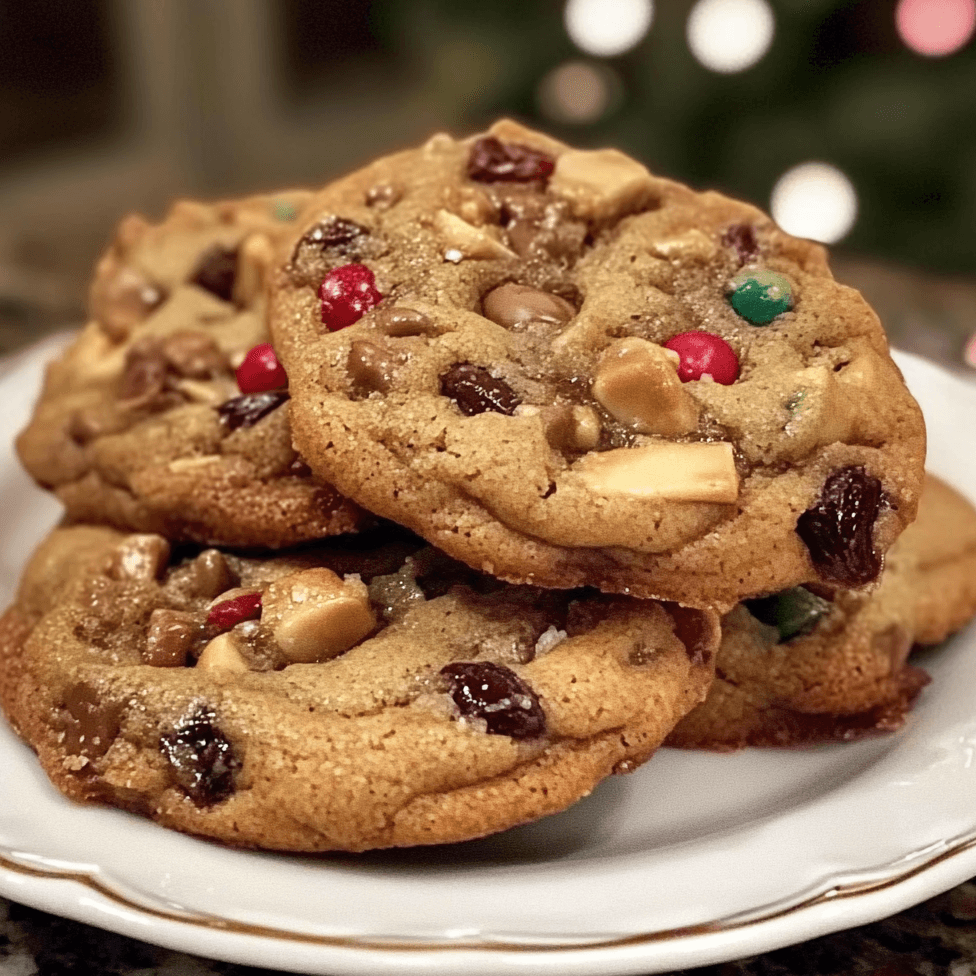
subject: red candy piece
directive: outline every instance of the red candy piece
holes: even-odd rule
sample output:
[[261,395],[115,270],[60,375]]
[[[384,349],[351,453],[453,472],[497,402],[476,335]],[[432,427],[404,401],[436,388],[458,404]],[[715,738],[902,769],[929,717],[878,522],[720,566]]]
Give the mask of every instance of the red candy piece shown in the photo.
[[287,375],[270,344],[266,343],[252,348],[236,371],[237,383],[242,393],[247,394],[270,391],[287,385]]
[[319,291],[322,321],[330,331],[336,331],[353,324],[381,301],[383,297],[377,289],[373,272],[363,264],[349,264],[331,270],[322,281]]
[[665,343],[665,347],[678,353],[680,357],[678,375],[682,382],[697,380],[709,373],[715,382],[725,385],[732,385],[739,375],[739,363],[735,352],[725,340],[718,336],[707,332],[692,331],[679,334],[673,337]]
[[262,603],[261,593],[244,594],[244,595],[215,604],[210,610],[207,620],[207,624],[216,626],[222,631],[229,630],[238,623],[259,617],[261,613]]

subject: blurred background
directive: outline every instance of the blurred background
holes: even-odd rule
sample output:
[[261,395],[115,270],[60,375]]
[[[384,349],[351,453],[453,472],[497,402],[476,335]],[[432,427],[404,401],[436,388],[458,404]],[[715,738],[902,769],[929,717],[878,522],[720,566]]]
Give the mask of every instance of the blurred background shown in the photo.
[[976,0],[296,0],[13,0],[0,6],[0,352],[83,317],[88,274],[119,216],[133,208],[158,218],[174,195],[212,197],[324,181],[378,154],[409,145],[440,129],[470,134],[501,115],[511,115],[581,146],[617,145],[659,172],[701,188],[715,187],[769,209],[785,230],[834,245],[836,275],[860,287],[875,304],[895,342],[958,365],[976,365],[976,346],[967,348],[976,314]]

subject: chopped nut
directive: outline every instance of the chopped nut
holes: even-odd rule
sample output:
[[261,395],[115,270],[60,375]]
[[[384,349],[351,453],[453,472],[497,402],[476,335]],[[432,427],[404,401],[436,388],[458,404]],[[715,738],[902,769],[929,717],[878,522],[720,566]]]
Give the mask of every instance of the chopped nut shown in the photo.
[[600,360],[592,386],[593,395],[616,419],[639,432],[672,436],[689,433],[698,427],[699,408],[682,383],[676,369],[678,356],[669,350],[643,339],[632,337],[614,342],[605,352]]
[[292,662],[310,662],[326,660],[342,654],[369,634],[376,625],[365,585],[357,579],[344,580],[326,568],[315,568],[294,573],[273,582],[265,591],[263,600],[262,623],[269,626],[283,654]]
[[161,536],[152,534],[137,534],[129,536],[116,547],[109,568],[109,575],[115,579],[133,579],[149,581],[158,579],[169,562],[171,549],[168,541]]
[[519,416],[540,415],[546,439],[551,446],[558,450],[571,450],[582,451],[591,450],[596,447],[599,441],[601,426],[599,416],[593,408],[588,406],[559,403],[550,406],[540,407],[536,405],[520,405],[515,408],[514,415]]
[[226,632],[219,635],[208,643],[200,655],[195,667],[208,671],[221,670],[234,673],[243,673],[250,670],[247,662],[239,650],[236,640],[231,632]]
[[580,475],[587,488],[595,493],[677,501],[731,503],[738,499],[738,477],[735,467],[732,445],[726,442],[709,442],[677,443],[661,442],[630,448],[623,448],[585,455],[574,466],[573,470]]
[[570,202],[574,216],[599,220],[609,220],[645,208],[654,199],[654,181],[646,168],[617,150],[606,149],[602,150],[570,150],[559,156],[549,186],[552,191]]
[[142,651],[142,657],[145,664],[158,667],[183,667],[193,646],[202,634],[202,621],[191,613],[163,608],[158,608],[151,614],[146,643]]
[[572,445],[580,450],[592,450],[598,445],[601,432],[601,425],[599,417],[595,409],[589,406],[575,404],[572,408],[571,437]]
[[684,260],[704,263],[714,258],[718,251],[718,243],[699,229],[693,229],[676,236],[656,241],[651,245],[650,250],[655,256],[671,260]]
[[237,273],[233,288],[233,300],[239,307],[248,307],[262,295],[268,270],[274,258],[274,247],[271,241],[265,234],[253,233],[243,240],[238,250]]
[[468,223],[449,211],[441,209],[434,215],[434,226],[446,247],[450,250],[458,250],[462,257],[477,259],[516,258],[515,253],[485,231]]
[[447,209],[468,223],[477,226],[498,222],[498,209],[485,192],[477,187],[462,186],[448,188],[445,192],[445,205]]

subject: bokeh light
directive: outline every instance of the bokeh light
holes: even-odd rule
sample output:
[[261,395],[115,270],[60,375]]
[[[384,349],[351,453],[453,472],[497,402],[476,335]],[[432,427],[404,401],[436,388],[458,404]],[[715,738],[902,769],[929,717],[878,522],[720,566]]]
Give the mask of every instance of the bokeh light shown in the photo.
[[596,65],[581,61],[569,61],[557,67],[544,76],[538,87],[536,95],[537,103],[542,114],[555,121],[577,124],[592,123],[603,117],[616,99],[620,86],[619,78],[605,65]]
[[808,162],[789,169],[777,182],[771,194],[770,209],[775,220],[787,233],[829,244],[838,241],[852,229],[857,215],[858,201],[854,186],[845,174],[830,164],[819,162]]
[[623,53],[636,45],[647,34],[653,19],[653,0],[568,0],[564,9],[564,23],[571,40],[582,50],[592,55],[603,57],[612,57]]
[[751,67],[763,57],[771,45],[775,29],[775,19],[771,8],[765,0],[699,0],[692,9],[686,25],[686,38],[692,54],[705,67],[718,73],[736,73]]
[[951,54],[969,41],[976,29],[976,0],[899,0],[895,14],[896,26],[899,34],[906,45],[917,53],[935,57]]

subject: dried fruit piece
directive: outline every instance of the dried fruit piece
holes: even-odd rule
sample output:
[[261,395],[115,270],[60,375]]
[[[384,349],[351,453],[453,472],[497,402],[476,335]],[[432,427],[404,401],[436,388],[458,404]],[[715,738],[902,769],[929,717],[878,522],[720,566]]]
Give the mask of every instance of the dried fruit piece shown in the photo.
[[244,673],[250,670],[247,662],[243,656],[232,633],[224,632],[212,640],[205,646],[196,663],[196,667],[203,671],[215,671],[219,670],[232,673]]
[[667,341],[664,347],[678,353],[680,360],[678,368],[678,375],[682,382],[697,380],[708,374],[715,382],[725,385],[732,385],[739,375],[739,363],[737,355],[730,345],[719,336],[706,332],[692,331],[678,334]]
[[456,402],[460,410],[468,417],[489,411],[512,415],[521,401],[509,385],[502,380],[492,376],[487,369],[467,363],[459,363],[451,366],[440,378],[441,393]]
[[535,692],[509,668],[486,661],[482,662],[459,662],[445,666],[440,673],[449,679],[450,693],[462,716],[484,720],[489,734],[507,735],[517,739],[535,738],[544,734],[546,726],[544,713]]
[[210,292],[226,302],[232,301],[237,273],[237,249],[228,249],[218,244],[205,252],[189,281]]
[[792,287],[788,278],[781,274],[767,270],[761,270],[742,273],[733,278],[730,284],[731,289],[729,301],[735,311],[752,325],[762,326],[767,324],[779,315],[791,309],[793,305]]
[[275,390],[266,392],[246,394],[226,401],[216,408],[222,422],[232,431],[242,428],[249,428],[290,398],[287,390]]
[[270,343],[264,343],[250,349],[236,372],[236,378],[239,387],[244,394],[263,392],[282,387],[287,385],[287,375]]
[[723,245],[734,248],[738,255],[740,265],[746,263],[759,254],[759,245],[754,226],[747,224],[736,224],[727,228],[722,237]]
[[866,473],[862,467],[853,466],[837,470],[826,480],[817,503],[799,517],[796,531],[807,547],[819,575],[825,581],[849,587],[859,586],[875,580],[881,572],[883,560],[873,547],[873,528],[881,507],[882,487],[880,480]]
[[374,274],[369,268],[361,264],[348,264],[332,270],[324,277],[319,289],[322,322],[332,332],[354,324],[367,312],[380,303],[383,297],[376,287]]
[[467,167],[468,177],[481,182],[513,181],[524,182],[546,179],[553,171],[556,162],[551,156],[527,146],[511,143],[504,143],[492,135],[477,140],[471,147]]
[[770,596],[744,601],[747,611],[762,622],[779,630],[779,644],[810,633],[821,619],[830,612],[832,606],[830,602],[818,596],[804,587],[796,587]]
[[261,615],[262,603],[261,593],[246,593],[234,598],[222,601],[211,607],[207,619],[207,624],[223,631],[228,630],[240,622],[257,618]]
[[234,776],[242,765],[231,743],[217,725],[214,711],[201,707],[171,732],[162,734],[159,741],[160,750],[169,763],[175,780],[198,806],[212,805],[228,798],[234,790]]

